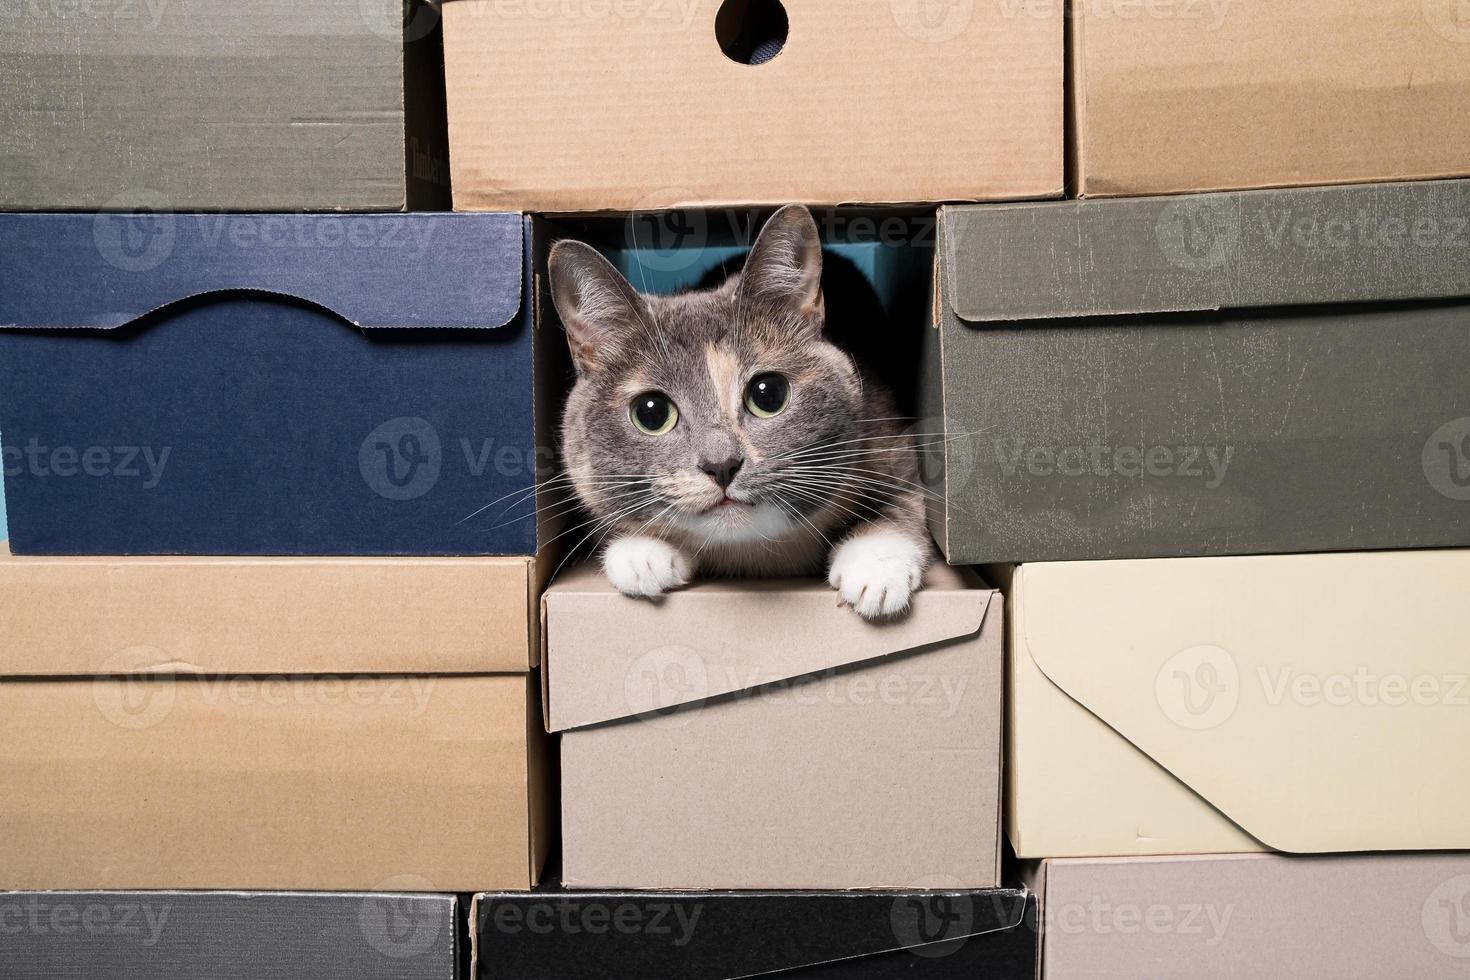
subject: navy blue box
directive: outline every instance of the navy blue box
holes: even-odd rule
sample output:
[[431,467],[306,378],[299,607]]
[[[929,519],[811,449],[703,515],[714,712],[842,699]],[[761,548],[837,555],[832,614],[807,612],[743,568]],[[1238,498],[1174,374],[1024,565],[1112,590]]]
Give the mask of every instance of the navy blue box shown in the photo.
[[534,554],[535,521],[506,519],[496,502],[530,490],[550,451],[537,449],[532,306],[524,287],[530,257],[528,220],[514,214],[252,215],[246,214],[0,214],[0,421],[11,549],[15,554],[388,555]]

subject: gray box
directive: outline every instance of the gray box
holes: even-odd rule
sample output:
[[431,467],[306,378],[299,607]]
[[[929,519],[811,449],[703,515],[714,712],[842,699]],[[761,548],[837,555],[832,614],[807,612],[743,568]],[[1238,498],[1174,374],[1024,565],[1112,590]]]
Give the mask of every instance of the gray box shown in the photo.
[[933,329],[926,332],[923,407],[933,439],[925,479],[941,499],[931,505],[931,526],[948,559],[955,564],[1460,546],[1470,539],[1470,181],[1455,180],[1151,198],[958,207],[942,209]]
[[0,19],[0,210],[85,210],[388,211],[447,208],[449,200],[441,36],[437,10],[418,0],[113,0],[105,2],[40,0],[11,4]]
[[177,977],[216,980],[456,980],[460,977],[459,902],[453,895],[390,893],[298,893],[144,892],[0,892],[0,975],[9,980],[52,980],[56,978],[107,978],[111,980],[172,980]]

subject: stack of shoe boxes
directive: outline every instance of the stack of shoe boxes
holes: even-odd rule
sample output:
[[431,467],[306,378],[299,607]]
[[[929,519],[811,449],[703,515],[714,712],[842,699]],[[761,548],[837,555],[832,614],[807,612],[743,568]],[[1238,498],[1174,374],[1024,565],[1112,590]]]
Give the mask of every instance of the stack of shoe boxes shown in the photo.
[[[740,977],[782,970],[801,977],[1033,976],[1035,968],[1034,900],[1001,868],[1002,598],[972,571],[937,567],[906,618],[876,625],[839,604],[825,581],[701,581],[652,603],[621,596],[593,563],[568,563],[543,596],[547,724],[560,740],[560,873],[531,895],[487,891],[474,899],[475,968],[481,978]],[[550,245],[568,237],[593,244],[638,288],[661,293],[713,282],[742,258],[771,208],[794,200],[814,206],[824,239],[829,312],[856,290],[873,299],[865,314],[899,326],[881,337],[880,358],[914,367],[934,262],[932,202],[1012,200],[1062,193],[1062,10],[1031,2],[944,19],[916,4],[778,3],[613,4],[606,12],[456,0],[443,6],[455,209],[519,209],[541,213],[533,234],[537,273],[544,277]],[[543,336],[562,332],[543,281],[538,308]]]
[[1470,764],[1456,747],[1470,737],[1470,684],[1459,621],[1470,590],[1470,416],[1470,180],[1470,131],[1456,106],[1470,98],[1470,26],[1449,2],[1230,4],[1120,19],[1115,7],[1078,0],[1070,23],[1072,202],[945,208],[935,329],[928,334],[924,394],[950,434],[986,433],[950,442],[929,480],[947,498],[930,520],[951,562],[982,563],[1008,599],[1006,833],[1040,902],[1043,976],[1456,976],[1464,971],[1470,910]]
[[[0,168],[0,402],[10,541],[0,572],[0,973],[510,980],[816,978],[1455,977],[1470,960],[1470,672],[1459,638],[1470,573],[1470,21],[1459,0],[931,3],[902,0],[477,0],[209,3],[33,6],[1,42],[0,122],[18,136]],[[789,201],[812,206],[823,238],[828,313],[862,296],[868,358],[894,383],[919,444],[937,563],[906,617],[865,622],[818,580],[704,580],[652,602],[621,596],[596,567],[597,530],[540,480],[562,466],[554,431],[572,372],[547,280],[551,246],[580,239],[650,293],[711,284],[743,258],[768,213]]]
[[[528,223],[520,213],[432,213],[448,204],[440,29],[433,9],[392,0],[335,0],[323,3],[39,4],[6,18],[0,246],[0,390],[9,544],[0,560],[0,781],[3,975],[457,977],[463,952],[460,892],[533,886],[550,845],[550,777],[537,678],[537,446],[532,323],[524,291]],[[522,520],[494,524],[480,511],[498,497],[525,503]]]

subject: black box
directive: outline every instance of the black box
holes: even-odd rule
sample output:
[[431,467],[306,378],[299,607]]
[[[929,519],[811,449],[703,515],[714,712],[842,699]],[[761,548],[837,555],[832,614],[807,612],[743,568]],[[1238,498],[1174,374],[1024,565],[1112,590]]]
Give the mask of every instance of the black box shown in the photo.
[[491,893],[476,895],[471,911],[474,980],[734,980],[774,973],[806,980],[923,980],[1035,978],[1037,966],[1036,900],[1024,888],[968,891],[876,892],[574,892]]

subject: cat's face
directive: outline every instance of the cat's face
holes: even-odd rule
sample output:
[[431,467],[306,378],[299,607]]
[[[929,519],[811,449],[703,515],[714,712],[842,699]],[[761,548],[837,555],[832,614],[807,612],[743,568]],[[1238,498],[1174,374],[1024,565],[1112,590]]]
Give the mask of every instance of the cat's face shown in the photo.
[[703,543],[771,540],[796,534],[820,533],[813,523],[831,500],[825,488],[838,483],[836,465],[823,466],[822,452],[855,436],[863,403],[862,386],[850,357],[823,338],[819,239],[805,208],[786,208],[766,223],[743,272],[718,289],[665,297],[641,296],[596,252],[579,243],[560,243],[550,257],[553,296],[571,343],[579,374],[563,419],[564,457],[578,495],[593,515],[627,531],[679,531]]

